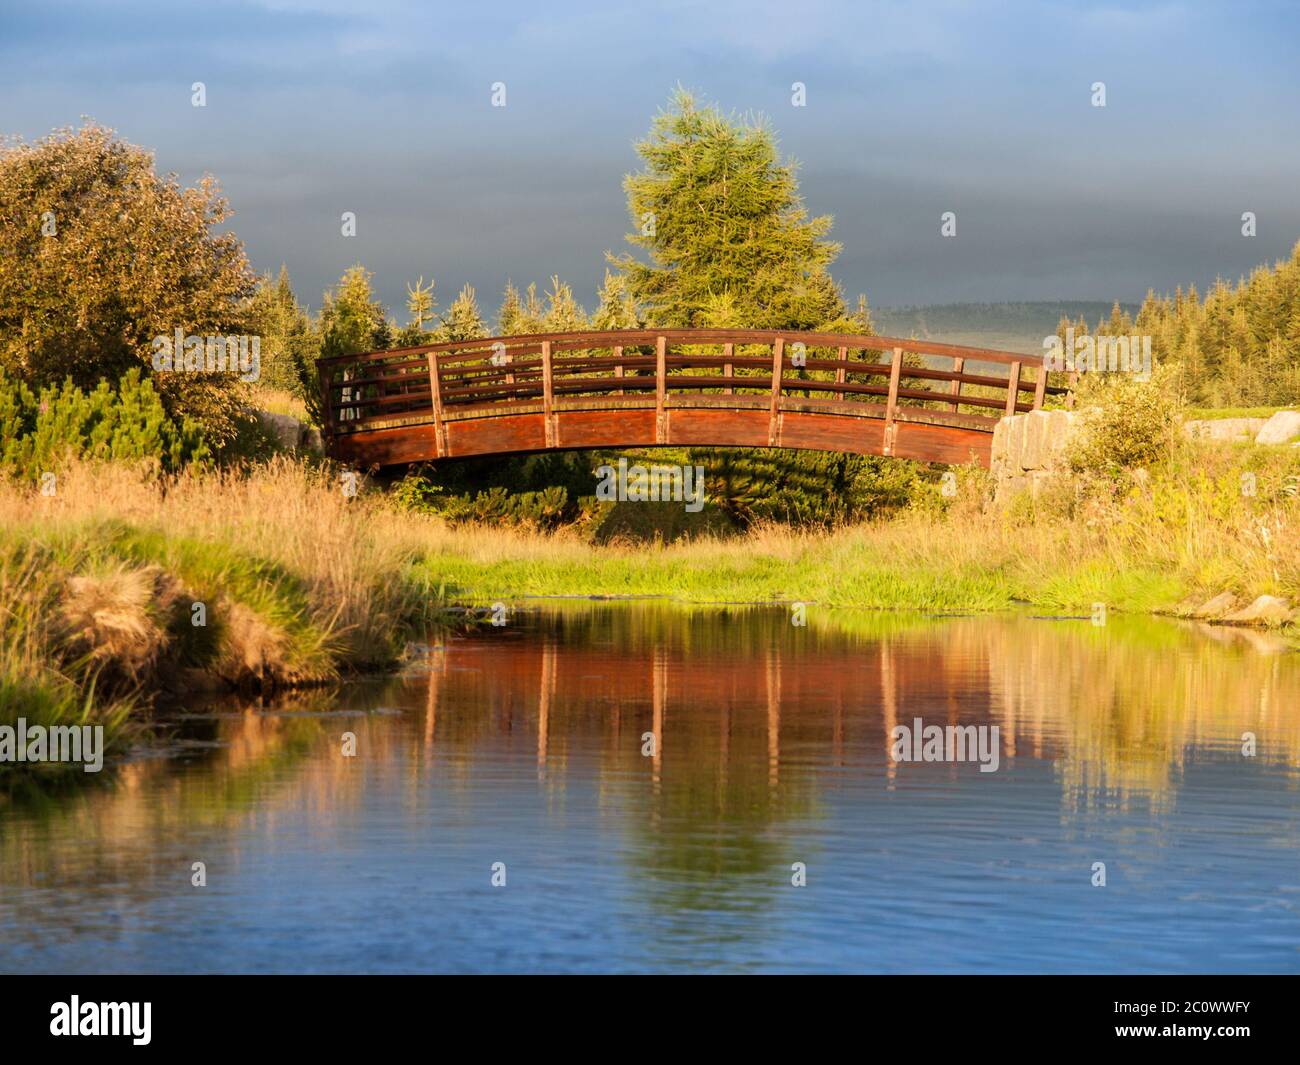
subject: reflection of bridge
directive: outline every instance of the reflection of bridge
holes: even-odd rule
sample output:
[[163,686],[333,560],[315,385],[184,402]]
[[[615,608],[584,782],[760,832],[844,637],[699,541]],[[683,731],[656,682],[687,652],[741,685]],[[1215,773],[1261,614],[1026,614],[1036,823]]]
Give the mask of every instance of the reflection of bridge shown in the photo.
[[[1066,391],[1049,385],[1041,356],[876,336],[732,329],[669,329],[529,335],[459,341],[317,360],[324,420],[330,455],[362,466],[386,466],[427,460],[561,450],[692,445],[795,448],[903,457],[944,463],[988,462],[993,428],[1001,416],[1040,408],[1046,395]],[[970,372],[978,362],[1007,372]]]

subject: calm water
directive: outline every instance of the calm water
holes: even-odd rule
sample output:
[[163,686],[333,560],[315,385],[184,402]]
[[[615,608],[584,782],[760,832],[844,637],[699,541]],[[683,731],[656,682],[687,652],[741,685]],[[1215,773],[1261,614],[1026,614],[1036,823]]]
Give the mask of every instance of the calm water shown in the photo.
[[[99,786],[42,804],[0,807],[0,971],[1300,971],[1300,656],[1266,637],[1145,621],[959,618],[812,614],[800,629],[786,611],[582,604],[516,613],[507,628],[434,643],[404,676],[275,704],[189,706],[168,753],[138,757]],[[984,774],[975,763],[893,761],[890,729],[913,722],[999,727],[999,768]],[[196,861],[206,863],[207,887],[190,885]],[[806,865],[807,886],[792,886],[794,862]],[[1105,862],[1106,886],[1093,886],[1093,863]],[[1245,732],[1257,735],[1257,754],[1242,755]],[[496,862],[505,863],[505,887],[490,883]],[[355,734],[356,757],[343,756],[344,733]]]

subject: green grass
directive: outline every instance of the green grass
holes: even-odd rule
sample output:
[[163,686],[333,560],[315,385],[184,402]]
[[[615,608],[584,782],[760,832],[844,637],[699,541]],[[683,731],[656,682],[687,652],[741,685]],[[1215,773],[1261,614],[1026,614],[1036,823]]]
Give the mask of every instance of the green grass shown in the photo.
[[1218,420],[1234,418],[1267,418],[1280,410],[1292,409],[1287,407],[1270,406],[1266,407],[1208,408],[1191,408],[1186,410],[1185,417],[1191,420]]
[[1118,570],[1098,557],[1073,560],[1014,550],[982,559],[905,551],[894,531],[883,527],[852,530],[836,536],[809,538],[794,550],[772,551],[747,539],[617,551],[554,541],[546,551],[529,551],[526,557],[474,557],[458,551],[441,551],[425,561],[447,581],[450,594],[479,603],[530,596],[664,596],[690,603],[807,602],[837,607],[942,612],[1007,610],[1027,603],[1048,608],[1089,610],[1100,601],[1119,611],[1152,612],[1171,609],[1189,592],[1185,580],[1147,565]]

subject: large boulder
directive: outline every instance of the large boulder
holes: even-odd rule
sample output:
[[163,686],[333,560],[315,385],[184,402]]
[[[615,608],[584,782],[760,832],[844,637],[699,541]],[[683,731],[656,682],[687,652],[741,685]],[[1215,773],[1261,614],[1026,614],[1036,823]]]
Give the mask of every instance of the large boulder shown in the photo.
[[1261,595],[1244,609],[1228,615],[1222,619],[1225,623],[1236,625],[1249,625],[1265,627],[1287,624],[1291,619],[1291,609],[1287,601],[1273,596]]
[[1300,438],[1300,410],[1283,410],[1273,414],[1260,429],[1254,440],[1258,444],[1284,444]]
[[286,450],[295,450],[304,449],[314,451],[322,451],[322,443],[319,430],[289,415],[284,415],[258,409],[256,415],[264,429],[275,438],[280,447]]
[[1076,412],[1061,410],[1040,410],[1002,418],[995,427],[990,462],[990,467],[996,481],[995,498],[1001,503],[1027,489],[1037,496],[1052,483],[1055,478],[1068,469],[1071,441],[1081,416]]
[[1237,602],[1236,598],[1232,593],[1225,591],[1213,597],[1193,612],[1194,617],[1206,619],[1219,619],[1229,614],[1236,608]]
[[1262,430],[1268,420],[1263,418],[1226,418],[1222,419],[1199,419],[1189,420],[1184,423],[1184,432],[1189,438],[1196,439],[1229,442],[1250,442]]

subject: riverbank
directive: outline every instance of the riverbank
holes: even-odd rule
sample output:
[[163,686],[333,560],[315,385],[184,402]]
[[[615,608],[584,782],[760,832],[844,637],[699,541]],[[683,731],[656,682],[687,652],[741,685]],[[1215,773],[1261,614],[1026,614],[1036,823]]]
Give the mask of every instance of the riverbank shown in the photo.
[[1176,459],[1150,470],[1101,480],[1081,476],[1001,510],[989,504],[986,481],[975,471],[961,471],[953,494],[868,525],[814,532],[767,525],[733,537],[704,537],[672,544],[626,542],[595,546],[573,529],[548,534],[519,528],[449,524],[439,517],[400,510],[384,492],[360,486],[330,467],[279,459],[246,474],[208,472],[165,478],[119,464],[75,464],[57,475],[52,494],[13,482],[0,488],[0,681],[4,695],[0,723],[104,723],[111,749],[125,745],[157,699],[208,688],[265,691],[324,683],[348,673],[395,667],[410,636],[449,619],[453,604],[508,603],[529,596],[663,596],[691,603],[780,602],[860,609],[985,612],[1024,607],[1091,616],[1099,603],[1109,611],[1193,616],[1218,596],[1218,619],[1264,595],[1281,600],[1287,610],[1261,620],[1294,636],[1300,592],[1299,456],[1291,449],[1207,448],[1188,442]]
[[[210,688],[263,692],[328,682],[347,672],[388,668],[398,663],[406,636],[442,619],[446,604],[431,568],[420,564],[419,523],[393,512],[378,496],[351,497],[335,472],[280,458],[248,475],[208,472],[168,478],[122,464],[72,464],[58,473],[48,493],[13,481],[0,490],[0,724],[103,724],[109,752],[127,745],[154,701]],[[80,766],[28,765],[24,771],[51,776],[78,772]]]
[[1172,460],[1148,471],[1122,472],[1109,479],[1078,475],[1035,497],[1024,495],[1007,508],[993,507],[984,478],[961,470],[949,498],[941,497],[882,521],[839,530],[800,531],[772,524],[731,539],[703,539],[667,545],[617,544],[594,548],[575,535],[534,533],[500,528],[440,528],[427,544],[425,564],[445,582],[450,597],[477,602],[536,595],[667,596],[691,602],[786,601],[855,608],[942,611],[993,611],[1027,605],[1050,610],[1090,613],[1098,602],[1113,611],[1195,616],[1209,600],[1220,597],[1214,616],[1218,621],[1265,595],[1300,605],[1300,455],[1292,449],[1209,447],[1186,441]]

